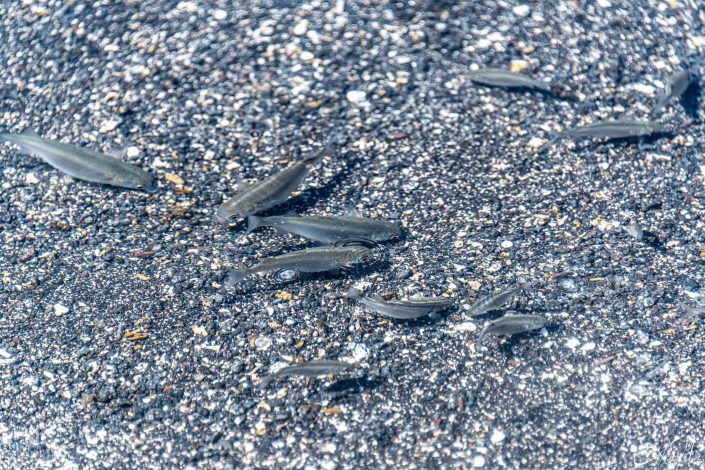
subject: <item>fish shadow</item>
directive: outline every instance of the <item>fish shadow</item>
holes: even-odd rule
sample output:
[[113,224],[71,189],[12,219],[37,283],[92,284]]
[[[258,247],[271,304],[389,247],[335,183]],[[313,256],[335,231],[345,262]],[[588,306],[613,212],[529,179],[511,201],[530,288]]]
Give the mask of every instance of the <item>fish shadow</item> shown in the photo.
[[569,100],[570,98],[562,96],[556,91],[552,90],[543,90],[535,88],[527,87],[513,87],[509,88],[504,86],[475,83],[473,85],[480,87],[490,89],[502,90],[508,93],[531,94],[536,94],[541,96],[544,98],[548,98],[560,100]]
[[418,328],[426,326],[431,326],[437,323],[444,321],[453,313],[458,310],[456,306],[450,306],[450,307],[442,311],[426,315],[418,318],[405,320],[403,319],[396,319],[385,316],[381,314],[376,314],[380,318],[389,320],[395,325],[408,328]]
[[329,280],[341,278],[342,271],[338,270],[325,271],[314,273],[301,273],[290,280],[283,280],[276,276],[281,270],[253,279],[246,279],[231,288],[223,287],[222,292],[227,295],[231,295],[235,296],[243,294],[269,293],[279,291],[285,286],[317,280]]
[[685,91],[681,96],[679,100],[685,111],[688,116],[697,121],[697,116],[701,98],[701,86],[699,78],[696,78]]
[[[352,172],[356,163],[361,159],[358,158],[348,159],[340,158],[341,161],[345,160],[346,166],[336,173],[328,182],[323,185],[310,187],[301,191],[298,195],[291,197],[285,201],[265,211],[258,212],[256,215],[260,217],[265,217],[288,214],[290,215],[301,214],[314,206],[318,200],[330,197],[334,191]],[[228,231],[244,231],[246,234],[247,226],[247,218],[242,218],[227,226]]]
[[643,245],[654,249],[661,252],[667,252],[666,248],[664,244],[656,234],[652,232],[647,230],[643,230],[643,234],[641,240],[638,241]]
[[310,209],[320,200],[329,198],[334,192],[352,173],[355,165],[359,159],[355,158],[356,159],[346,160],[346,164],[344,168],[339,171],[326,183],[320,186],[309,187],[296,196],[293,197],[284,203],[278,206],[278,210],[274,211],[269,211],[262,215],[272,215],[289,212],[302,213]]
[[261,257],[258,261],[260,261],[278,256],[285,254],[291,253],[319,246],[314,243],[316,242],[306,242],[302,243],[294,244],[282,246],[278,249],[270,252],[267,252],[266,256]]
[[652,145],[657,141],[664,138],[672,138],[677,134],[672,131],[667,131],[665,132],[656,132],[646,136],[641,136],[617,138],[610,138],[596,142],[593,142],[586,145],[585,150],[597,149],[598,147],[610,145],[617,146],[636,144],[648,147]]
[[[540,335],[541,329],[530,331],[510,336],[506,341],[500,342],[499,349],[500,352],[509,358],[513,358],[515,356],[514,349],[523,340],[527,340]],[[554,322],[543,327],[547,330],[549,335],[559,330],[561,326],[559,322]]]
[[365,390],[371,390],[377,388],[382,384],[382,380],[378,377],[370,378],[366,377],[354,378],[349,378],[338,380],[324,389],[323,392],[331,393],[344,396],[350,393],[359,393]]
[[354,278],[362,277],[366,275],[370,274],[376,271],[388,271],[391,265],[388,259],[386,251],[381,254],[379,259],[374,262],[365,265],[347,269],[340,270],[344,273]]
[[348,269],[334,269],[327,271],[309,273],[307,272],[301,273],[289,280],[283,280],[276,275],[283,270],[269,273],[265,276],[251,279],[246,279],[232,287],[225,287],[226,276],[223,282],[222,293],[235,296],[243,294],[262,293],[275,292],[280,290],[283,286],[300,283],[304,283],[315,280],[322,281],[328,281],[346,279],[357,279],[380,269],[389,269],[389,264],[387,260],[367,266]]

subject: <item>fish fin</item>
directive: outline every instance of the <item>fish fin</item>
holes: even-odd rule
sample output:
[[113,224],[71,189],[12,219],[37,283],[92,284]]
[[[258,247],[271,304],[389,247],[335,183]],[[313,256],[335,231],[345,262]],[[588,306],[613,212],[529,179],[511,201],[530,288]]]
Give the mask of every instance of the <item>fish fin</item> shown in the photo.
[[245,182],[241,175],[236,175],[235,180],[235,194],[240,193],[248,189],[251,185],[251,184]]
[[350,299],[357,300],[361,299],[363,295],[361,291],[360,290],[353,287],[351,287],[348,291],[345,296]]
[[21,135],[33,137],[39,137],[39,135],[34,130],[32,127],[28,126],[20,133]]
[[306,163],[315,163],[319,161],[324,157],[332,154],[334,149],[338,144],[341,140],[341,138],[344,133],[345,132],[341,130],[330,139],[323,148],[305,157],[303,160]]
[[651,112],[652,117],[656,116],[666,104],[670,98],[670,94],[665,91],[658,94],[654,102],[654,105]]
[[247,225],[246,234],[250,233],[256,229],[262,226],[262,217],[260,217],[253,215],[249,215],[247,218]]
[[228,274],[228,277],[225,284],[228,288],[232,288],[235,285],[241,282],[249,273],[247,269],[241,270],[235,269],[231,269]]
[[354,217],[361,218],[362,216],[358,210],[353,206],[351,205],[350,207],[349,205],[345,212],[345,216],[350,217]]
[[124,160],[125,157],[127,152],[127,147],[129,146],[120,146],[122,147],[118,147],[114,148],[107,152],[108,155],[119,160]]

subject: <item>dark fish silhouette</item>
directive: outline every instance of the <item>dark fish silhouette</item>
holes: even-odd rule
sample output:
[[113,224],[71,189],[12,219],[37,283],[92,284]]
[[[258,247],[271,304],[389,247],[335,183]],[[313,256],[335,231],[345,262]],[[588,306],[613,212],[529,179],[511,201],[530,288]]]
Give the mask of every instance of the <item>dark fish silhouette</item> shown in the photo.
[[386,301],[377,296],[365,296],[357,289],[351,288],[346,296],[361,303],[369,309],[391,318],[403,320],[410,320],[422,317],[434,312],[445,310],[452,304],[452,300],[445,298],[425,298],[409,300],[393,301]]
[[216,219],[222,223],[228,223],[234,216],[245,216],[258,213],[275,206],[287,200],[290,195],[297,189],[308,174],[312,165],[331,153],[340,136],[338,133],[324,148],[278,172],[250,186],[243,188],[239,193],[222,203],[216,210]]
[[329,246],[304,249],[265,259],[254,265],[243,270],[231,269],[225,286],[231,287],[243,280],[247,276],[257,273],[286,270],[292,270],[298,273],[303,272],[309,273],[333,271],[343,269],[350,269],[367,264],[374,259],[374,250],[360,244],[350,244],[342,246]]
[[27,129],[22,134],[0,133],[0,139],[17,145],[25,152],[39,157],[53,167],[75,178],[91,182],[126,188],[152,191],[156,190],[156,182],[150,174],[117,158],[80,147],[72,145],[40,138],[33,130]]
[[352,370],[357,366],[342,361],[332,360],[317,360],[296,364],[283,368],[272,374],[265,376],[261,381],[259,388],[264,389],[275,379],[279,377],[294,376],[314,377],[331,374],[339,373]]
[[469,79],[475,83],[490,86],[502,87],[511,89],[516,88],[539,90],[544,92],[553,94],[549,85],[545,83],[521,74],[511,72],[503,69],[493,68],[485,68],[475,71],[469,73]]
[[659,123],[651,121],[619,120],[606,120],[597,122],[558,133],[555,137],[542,146],[538,151],[541,152],[563,137],[582,138],[599,138],[616,139],[648,136],[654,134],[666,133],[668,129]]
[[526,332],[542,328],[550,323],[549,319],[543,316],[523,314],[507,314],[495,320],[486,323],[483,328],[478,339],[478,350],[482,345],[482,341],[486,335],[512,335]]
[[364,240],[376,242],[384,242],[400,234],[400,228],[398,224],[385,221],[359,217],[315,216],[283,216],[259,217],[251,215],[248,219],[248,233],[260,227],[271,227],[286,232],[293,233],[312,240],[328,243],[334,243],[351,240]]

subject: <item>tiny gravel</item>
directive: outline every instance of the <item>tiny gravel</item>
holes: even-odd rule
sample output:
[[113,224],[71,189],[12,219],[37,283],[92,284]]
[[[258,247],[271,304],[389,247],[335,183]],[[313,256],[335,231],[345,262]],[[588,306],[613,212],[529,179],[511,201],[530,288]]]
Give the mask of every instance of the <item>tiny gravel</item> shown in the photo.
[[[154,194],[77,181],[7,144],[0,151],[0,468],[635,468],[705,468],[704,318],[682,319],[680,304],[699,305],[705,272],[703,123],[696,90],[668,103],[659,118],[673,133],[648,139],[611,142],[563,139],[541,154],[535,151],[559,131],[604,119],[648,119],[654,100],[674,71],[700,66],[705,52],[705,13],[690,1],[378,1],[74,0],[9,0],[0,3],[0,131],[19,132],[30,126],[43,136],[103,152],[125,147],[125,160],[154,174],[160,186]],[[232,290],[223,288],[228,269],[313,244],[266,228],[247,235],[243,225],[227,228],[214,221],[214,208],[233,193],[239,181],[253,182],[316,150],[341,129],[345,136],[335,153],[316,166],[296,197],[269,213],[359,215],[400,222],[405,236],[383,247],[384,260],[368,269],[282,281],[271,276],[254,276]],[[343,297],[352,286],[388,298],[448,296],[454,308],[411,323],[387,319]],[[467,72],[483,67],[506,68],[550,84],[559,96],[473,85]],[[475,345],[482,326],[509,311],[546,316],[552,326],[510,338],[488,336],[481,351]],[[323,359],[355,363],[355,370],[332,378],[282,377],[260,391],[260,379],[292,362]],[[479,298],[523,279],[532,284],[506,309],[473,319],[468,309]],[[640,224],[644,237],[630,236],[629,224]]]

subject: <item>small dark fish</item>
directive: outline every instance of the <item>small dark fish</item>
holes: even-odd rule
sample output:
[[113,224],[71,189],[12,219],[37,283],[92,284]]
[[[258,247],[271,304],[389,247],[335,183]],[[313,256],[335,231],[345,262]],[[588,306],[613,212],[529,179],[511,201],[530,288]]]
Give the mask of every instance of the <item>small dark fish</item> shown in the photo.
[[553,94],[549,85],[543,82],[536,80],[524,75],[497,68],[487,68],[469,73],[470,80],[477,84],[509,88],[520,88],[538,90]]
[[248,276],[257,273],[285,270],[310,273],[317,272],[325,272],[346,269],[350,269],[367,264],[374,260],[374,250],[359,244],[350,244],[342,246],[331,246],[310,248],[296,251],[263,260],[251,267],[241,270],[234,269],[230,271],[226,284],[227,287],[231,287],[240,282]]
[[697,80],[697,76],[692,70],[681,70],[670,76],[663,92],[658,95],[655,100],[651,115],[654,116],[659,113],[666,104],[669,101],[673,98],[678,98],[688,89],[693,82]]
[[543,145],[539,150],[540,152],[549,147],[559,139],[564,137],[581,138],[598,138],[617,139],[649,136],[653,134],[660,134],[668,132],[667,128],[657,122],[649,121],[619,120],[598,121],[597,122],[558,133],[555,137]]
[[25,152],[39,157],[53,167],[75,178],[91,182],[133,189],[141,189],[149,191],[156,191],[156,182],[150,174],[117,158],[87,149],[72,145],[40,138],[32,129],[27,129],[20,134],[0,133],[0,139],[17,145]]
[[665,127],[657,122],[649,121],[621,120],[610,120],[593,123],[563,132],[559,135],[576,138],[591,137],[600,137],[614,139],[647,136],[656,133],[663,133],[667,131]]
[[477,316],[496,310],[508,304],[521,289],[521,287],[508,287],[493,293],[476,301],[470,308],[469,313],[472,317]]
[[486,323],[483,328],[478,339],[478,348],[482,346],[482,341],[486,335],[513,335],[530,331],[542,328],[550,323],[550,319],[538,315],[518,314],[507,314],[495,320]]
[[216,211],[216,219],[222,223],[228,223],[234,216],[245,216],[258,213],[273,207],[287,200],[290,195],[297,189],[308,174],[312,165],[331,153],[340,136],[338,133],[323,149],[252,185],[243,189],[239,193],[222,203]]
[[386,301],[377,296],[368,297],[363,295],[358,289],[351,288],[347,294],[347,297],[358,301],[371,310],[391,318],[403,320],[410,320],[419,318],[429,314],[447,309],[452,303],[451,299],[443,298],[426,298],[410,300],[396,301]]
[[399,235],[400,231],[399,225],[387,221],[356,217],[312,216],[283,216],[261,217],[250,215],[248,219],[248,233],[259,227],[270,227],[287,232],[296,234],[309,239],[326,243],[336,243],[351,240],[365,240],[375,242],[383,242]]
[[333,360],[317,360],[301,363],[285,367],[272,374],[268,375],[261,379],[260,389],[264,389],[275,379],[281,377],[293,376],[316,377],[331,374],[335,374],[353,370],[356,366],[352,364],[341,361]]

